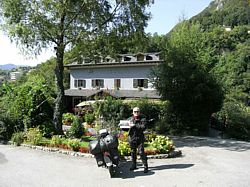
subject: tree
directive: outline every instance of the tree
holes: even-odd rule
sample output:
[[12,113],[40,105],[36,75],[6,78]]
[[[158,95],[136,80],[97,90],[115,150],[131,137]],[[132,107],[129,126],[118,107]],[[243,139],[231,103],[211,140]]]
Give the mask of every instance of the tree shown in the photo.
[[58,133],[62,133],[62,115],[64,108],[63,66],[64,54],[67,46],[72,47],[81,41],[92,39],[110,32],[115,29],[119,32],[125,33],[138,33],[138,35],[144,34],[144,28],[151,15],[145,10],[154,1],[150,0],[92,0],[34,0],[5,0],[0,2],[0,8],[5,22],[4,25],[9,37],[17,43],[17,45],[21,45],[26,52],[30,52],[33,54],[39,54],[42,48],[53,46],[56,54],[56,66],[55,71],[56,79],[57,97],[55,101],[54,114],[53,121]]
[[53,110],[52,106],[53,100],[51,97],[51,92],[50,88],[46,85],[46,81],[43,77],[35,76],[30,76],[26,82],[22,84],[17,85],[5,84],[3,86],[5,94],[1,99],[0,105],[3,112],[1,113],[6,113],[14,119],[21,121],[24,125],[25,131],[32,127],[41,126],[51,123],[52,119]]
[[204,35],[201,31],[199,25],[194,25],[184,22],[173,31],[167,40],[163,51],[164,63],[157,69],[153,72],[153,77],[157,77],[153,81],[154,85],[159,92],[163,99],[169,100],[175,120],[171,119],[174,126],[179,132],[187,132],[197,134],[206,132],[208,125],[208,123],[211,113],[218,111],[221,106],[223,97],[221,89],[214,78],[209,72],[209,62],[210,50],[205,48]]

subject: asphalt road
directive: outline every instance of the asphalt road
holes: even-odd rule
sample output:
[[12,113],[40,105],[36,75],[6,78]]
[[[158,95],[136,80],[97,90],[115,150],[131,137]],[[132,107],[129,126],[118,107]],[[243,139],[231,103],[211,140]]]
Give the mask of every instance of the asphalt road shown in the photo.
[[94,158],[85,158],[46,152],[35,150],[25,147],[16,147],[9,145],[0,145],[0,187],[87,187],[91,186],[96,187],[107,186],[111,187],[116,186],[136,187],[189,186],[215,186],[250,187],[250,143],[226,140],[188,137],[179,138],[173,137],[177,149],[181,150],[183,155],[182,157],[167,159],[149,159],[149,173],[144,174],[141,163],[139,163],[139,169],[133,172],[129,171],[130,162],[122,162],[118,175],[114,178],[110,178],[107,169],[103,168],[98,168],[95,162]]

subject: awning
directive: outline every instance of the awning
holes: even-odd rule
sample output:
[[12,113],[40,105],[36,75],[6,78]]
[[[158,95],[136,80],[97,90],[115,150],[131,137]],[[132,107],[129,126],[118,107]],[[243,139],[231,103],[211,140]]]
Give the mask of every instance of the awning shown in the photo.
[[77,107],[90,106],[97,101],[99,102],[104,100],[88,100],[90,101],[86,101],[80,102],[77,106],[76,104]]

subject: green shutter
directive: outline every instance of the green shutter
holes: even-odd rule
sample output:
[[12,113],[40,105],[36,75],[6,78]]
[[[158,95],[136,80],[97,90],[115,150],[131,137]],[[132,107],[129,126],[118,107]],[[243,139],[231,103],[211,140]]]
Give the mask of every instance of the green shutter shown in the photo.
[[78,81],[76,80],[74,80],[74,87],[77,88],[78,86]]
[[95,88],[96,86],[96,82],[93,78],[92,83],[92,87]]
[[137,88],[138,86],[138,79],[133,79],[133,88]]
[[144,79],[143,86],[144,88],[148,88],[148,79]]

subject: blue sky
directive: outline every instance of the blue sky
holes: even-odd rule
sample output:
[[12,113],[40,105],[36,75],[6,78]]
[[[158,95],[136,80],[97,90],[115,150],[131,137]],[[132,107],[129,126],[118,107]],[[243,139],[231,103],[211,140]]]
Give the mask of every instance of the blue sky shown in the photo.
[[179,21],[179,20],[183,18],[188,19],[196,15],[203,10],[209,5],[212,0],[155,0],[155,2],[151,7],[150,9],[152,14],[152,18],[147,28],[146,27],[146,32],[150,32],[153,33],[157,32],[159,34],[165,34],[169,32]]
[[[149,22],[145,32],[148,32],[162,34],[166,34],[178,23],[181,18],[189,19],[203,10],[209,5],[212,0],[153,0],[156,2],[150,7],[149,11],[152,13],[152,18]],[[10,63],[18,65],[27,65],[34,66],[41,63],[45,61],[54,55],[53,50],[49,49],[45,51],[39,56],[37,58],[29,59],[21,54],[21,52],[16,48],[15,44],[11,44],[9,39],[0,32],[0,65]]]

